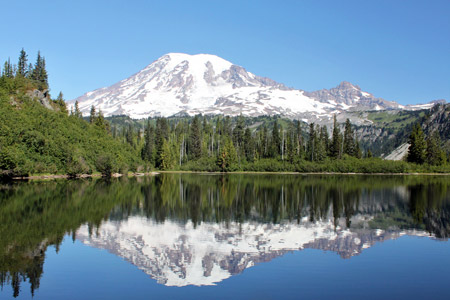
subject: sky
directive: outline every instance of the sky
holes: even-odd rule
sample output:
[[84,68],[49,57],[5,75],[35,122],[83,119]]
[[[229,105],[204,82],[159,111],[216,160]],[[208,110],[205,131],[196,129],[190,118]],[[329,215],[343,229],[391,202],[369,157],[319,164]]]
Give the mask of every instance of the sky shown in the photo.
[[3,27],[0,42],[0,60],[1,64],[10,57],[15,63],[22,48],[28,53],[30,63],[35,62],[38,50],[45,56],[52,97],[62,91],[66,100],[70,100],[95,89],[111,85],[134,74],[166,53],[177,52],[192,54],[205,53],[217,55],[257,75],[267,77],[291,87],[309,91],[335,87],[342,81],[348,81],[379,97],[405,104],[423,103],[438,99],[450,99],[450,1],[429,0],[325,1],[320,0],[302,1],[227,0],[141,1],[107,1],[83,0],[71,1],[43,0],[18,1],[0,0]]

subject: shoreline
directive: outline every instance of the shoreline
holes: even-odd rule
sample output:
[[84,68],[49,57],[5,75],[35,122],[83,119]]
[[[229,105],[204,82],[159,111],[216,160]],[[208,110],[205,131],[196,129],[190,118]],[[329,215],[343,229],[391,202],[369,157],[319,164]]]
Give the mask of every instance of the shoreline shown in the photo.
[[[450,176],[450,173],[359,173],[349,172],[345,173],[335,172],[309,172],[305,173],[297,172],[272,172],[266,171],[262,172],[250,171],[218,172],[198,171],[153,171],[151,172],[138,172],[126,174],[115,173],[111,175],[111,178],[117,178],[125,176],[130,177],[155,176],[162,173],[171,174],[205,174],[214,175],[237,174],[251,174],[284,175],[302,175],[306,176],[311,175],[337,175],[350,176],[354,175],[375,176]],[[56,175],[58,174],[48,175],[37,175],[16,177],[10,178],[14,181],[31,180],[54,179],[72,179],[95,178],[102,178],[101,174],[95,173],[97,174],[82,174],[75,177],[64,174]]]
[[[72,179],[95,178],[100,178],[104,177],[98,173],[96,173],[94,174],[82,174],[78,176],[70,176],[66,174],[62,174],[56,175],[58,174],[46,175],[38,175],[26,176],[14,177],[10,178],[14,181],[27,180],[54,179]],[[159,174],[159,172],[137,172],[133,173],[126,174],[115,173],[111,174],[111,178],[117,178],[125,176],[130,177],[131,177],[154,176]]]

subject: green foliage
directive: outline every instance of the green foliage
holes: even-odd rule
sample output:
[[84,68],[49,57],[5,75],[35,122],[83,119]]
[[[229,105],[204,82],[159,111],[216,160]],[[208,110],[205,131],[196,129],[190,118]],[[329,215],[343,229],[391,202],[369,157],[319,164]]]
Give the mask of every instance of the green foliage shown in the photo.
[[201,129],[200,120],[199,116],[195,116],[192,121],[192,123],[190,127],[190,131],[188,149],[188,154],[190,158],[190,159],[195,160],[201,157],[202,153],[202,140]]
[[238,168],[236,164],[237,162],[237,155],[236,150],[230,138],[227,138],[225,144],[217,158],[217,164],[221,171],[224,172],[234,171]]
[[329,151],[330,155],[330,157],[337,159],[341,158],[342,154],[342,136],[340,132],[336,117],[336,115],[334,115],[334,121],[332,139]]
[[343,149],[343,153],[348,155],[351,156],[355,156],[357,155],[357,151],[355,142],[354,137],[354,133],[349,119],[347,119],[345,125],[344,134]]
[[68,116],[65,112],[52,111],[26,96],[27,91],[37,88],[34,81],[26,78],[13,78],[1,77],[0,83],[0,173],[7,173],[13,176],[41,173],[58,173],[75,175],[84,172],[88,173],[97,170],[96,162],[101,153],[108,153],[118,165],[126,165],[133,169],[140,164],[140,160],[135,150],[117,140],[113,139],[104,129],[94,124],[91,125],[76,116]]
[[410,145],[408,150],[407,161],[410,162],[419,164],[423,164],[425,162],[426,158],[426,146],[425,137],[422,129],[420,125],[421,124],[416,123],[411,134],[409,139],[409,143]]
[[442,165],[445,164],[446,160],[446,156],[444,151],[442,150],[441,146],[441,142],[439,134],[436,130],[435,132],[426,139],[426,162],[431,165],[436,166]]

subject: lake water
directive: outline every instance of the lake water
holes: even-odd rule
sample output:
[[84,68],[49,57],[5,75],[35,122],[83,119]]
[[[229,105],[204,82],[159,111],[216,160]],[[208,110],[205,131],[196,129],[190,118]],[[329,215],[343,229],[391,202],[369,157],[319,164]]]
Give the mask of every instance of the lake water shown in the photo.
[[65,180],[24,182],[0,185],[0,299],[172,299],[450,299],[450,176],[365,176],[240,174],[224,175],[192,174],[161,174],[153,177],[123,178],[106,180]]

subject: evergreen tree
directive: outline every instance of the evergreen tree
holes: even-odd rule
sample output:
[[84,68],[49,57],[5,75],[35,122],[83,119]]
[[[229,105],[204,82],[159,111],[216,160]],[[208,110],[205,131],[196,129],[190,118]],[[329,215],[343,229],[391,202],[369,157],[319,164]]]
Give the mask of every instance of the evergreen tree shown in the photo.
[[231,118],[228,116],[226,116],[224,121],[223,124],[223,131],[222,135],[230,137],[232,136],[232,129]]
[[14,73],[12,64],[11,63],[9,57],[7,61],[5,61],[3,70],[2,75],[3,77],[12,78],[14,77]]
[[169,170],[173,168],[175,166],[176,162],[173,152],[169,143],[166,139],[164,139],[160,158],[160,166],[159,166],[161,170]]
[[97,116],[95,118],[95,123],[94,123],[97,127],[101,128],[107,132],[109,133],[110,129],[110,126],[108,121],[106,120],[105,119],[101,110],[99,109]]
[[279,128],[278,121],[279,120],[275,119],[272,130],[272,137],[270,147],[270,157],[275,158],[277,158],[281,153],[281,141]]
[[168,140],[169,136],[169,129],[168,125],[167,120],[166,118],[159,118],[156,120],[155,139],[155,149],[156,153],[155,162],[155,166],[160,169],[162,161],[161,158],[163,147],[164,140]]
[[67,110],[66,102],[64,100],[62,92],[61,91],[58,95],[58,96],[55,102],[56,102],[56,103],[59,107],[61,112],[66,113],[66,115],[68,111]]
[[244,135],[243,142],[244,151],[245,155],[247,161],[252,162],[254,161],[255,144],[252,135],[250,128],[246,128]]
[[[74,114],[75,117],[82,118],[82,114],[79,108],[79,104],[78,101],[76,101],[74,107],[75,107]],[[94,116],[95,114],[95,107],[94,109]],[[91,113],[92,115],[92,112]]]
[[27,73],[27,77],[28,79],[32,79],[32,75],[34,71],[33,65],[31,62],[28,66]]
[[132,124],[130,123],[126,132],[126,142],[131,146],[134,148],[135,147],[134,136],[134,130]]
[[296,120],[296,138],[297,150],[297,154],[299,158],[303,158],[304,152],[304,146],[302,134],[301,124],[299,120]]
[[359,141],[358,141],[355,136],[355,157],[359,159],[363,158],[362,157],[362,151],[360,147]]
[[243,143],[244,137],[244,133],[245,121],[243,116],[241,114],[237,119],[236,125],[233,131],[233,140],[234,144],[238,150],[238,153],[240,153]]
[[367,158],[372,158],[373,156],[372,151],[369,149],[368,148],[367,154]]
[[423,164],[426,160],[426,144],[423,131],[419,123],[416,123],[413,128],[413,129],[409,138],[409,143],[410,145],[408,149],[407,161],[419,164]]
[[200,158],[202,154],[202,141],[200,124],[200,120],[198,116],[195,116],[192,122],[190,130],[188,151],[189,155],[192,160],[195,160]]
[[27,55],[23,47],[20,53],[17,68],[17,75],[22,77],[26,77],[28,72],[28,66],[27,61],[28,63]]
[[296,155],[296,144],[297,146],[296,138],[297,138],[294,126],[295,125],[291,123],[288,129],[286,140],[286,148],[287,160],[292,163],[293,163]]
[[326,156],[330,146],[330,143],[328,131],[327,127],[324,124],[320,129],[320,139],[323,144],[325,153],[325,157]]
[[33,69],[33,73],[30,78],[39,82],[39,90],[44,91],[42,90],[48,89],[48,77],[46,69],[45,58],[41,57],[40,52],[39,50],[38,53],[35,65]]
[[341,159],[342,150],[341,152],[342,144],[342,138],[337,121],[336,116],[337,115],[334,115],[334,119],[333,130],[332,139],[330,147],[330,157],[337,159]]
[[261,157],[265,158],[269,157],[269,141],[268,130],[266,126],[264,125],[262,129],[261,144]]
[[434,133],[429,136],[426,140],[426,162],[431,165],[442,165],[445,163],[446,157],[445,153],[441,148],[440,144],[441,144],[440,136],[438,131],[435,131]]
[[145,161],[150,162],[152,165],[154,162],[153,154],[154,146],[154,129],[152,125],[150,124],[150,120],[148,120],[147,125],[145,129],[144,136],[144,145],[141,151],[141,158]]
[[91,107],[89,121],[90,124],[94,124],[96,120],[96,111],[94,106],[92,105]]
[[[318,124],[316,127],[314,139],[314,148],[315,152],[314,157],[315,157],[315,161],[322,162],[326,157],[326,146],[328,142],[327,139],[328,139],[328,135],[323,132],[323,127],[321,128]],[[326,129],[325,127],[325,131],[326,133]]]
[[348,155],[351,156],[356,156],[356,153],[354,135],[353,130],[349,119],[347,119],[345,124],[344,135],[343,153]]
[[314,123],[310,123],[309,128],[309,137],[307,145],[307,159],[311,161],[315,161],[316,159],[316,151],[317,141],[317,137],[315,129],[315,125]]
[[217,164],[223,172],[230,171],[232,171],[236,169],[237,156],[236,150],[231,139],[227,136],[225,139],[225,144],[217,159]]

